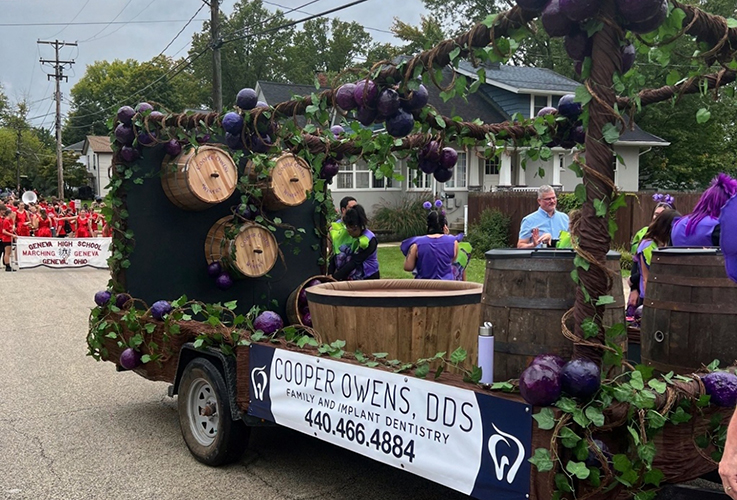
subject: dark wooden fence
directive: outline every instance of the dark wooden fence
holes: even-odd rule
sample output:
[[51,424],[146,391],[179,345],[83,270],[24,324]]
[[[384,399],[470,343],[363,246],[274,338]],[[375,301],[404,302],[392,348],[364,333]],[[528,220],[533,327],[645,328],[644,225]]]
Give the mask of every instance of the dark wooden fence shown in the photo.
[[[511,218],[509,241],[511,246],[516,245],[522,218],[538,209],[537,198],[537,192],[499,192],[497,193],[469,193],[469,199],[468,216],[470,225],[478,221],[481,213],[487,209],[497,209]],[[626,197],[627,206],[617,210],[616,219],[619,228],[613,242],[613,246],[628,246],[632,236],[640,229],[649,224],[656,202],[652,200],[653,192],[640,192],[636,193],[628,193]],[[670,193],[675,199],[676,208],[683,214],[690,213],[700,197],[702,193]]]

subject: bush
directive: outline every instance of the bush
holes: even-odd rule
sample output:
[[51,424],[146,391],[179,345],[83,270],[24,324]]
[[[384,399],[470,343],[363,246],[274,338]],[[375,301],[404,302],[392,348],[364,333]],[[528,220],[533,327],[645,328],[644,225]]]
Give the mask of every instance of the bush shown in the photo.
[[630,270],[631,272],[633,261],[633,257],[631,253],[629,248],[625,246],[619,246],[612,249],[621,254],[620,263],[620,268],[623,270]]
[[509,246],[508,240],[511,220],[508,216],[496,209],[486,209],[481,214],[479,221],[469,226],[468,233],[465,238],[473,247],[473,257],[482,258],[485,252],[494,248],[505,248]]
[[575,209],[580,209],[582,205],[576,197],[574,193],[559,193],[558,196],[558,201],[556,209],[561,212],[568,213]]
[[426,234],[427,226],[427,210],[423,208],[423,202],[429,198],[421,196],[405,196],[399,202],[394,205],[376,205],[373,217],[371,223],[371,229],[390,233],[400,240],[415,236]]

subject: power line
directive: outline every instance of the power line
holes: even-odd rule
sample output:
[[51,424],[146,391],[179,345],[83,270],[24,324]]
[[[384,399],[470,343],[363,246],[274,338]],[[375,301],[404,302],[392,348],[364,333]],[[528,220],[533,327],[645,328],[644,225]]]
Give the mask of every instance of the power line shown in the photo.
[[196,16],[206,5],[204,2],[200,7],[195,13],[186,23],[174,37],[159,54],[159,56],[163,55],[166,50],[167,50],[189,25]]
[[113,19],[110,23],[109,23],[94,35],[86,40],[83,40],[79,43],[84,43],[95,39],[95,37],[107,29],[125,10],[132,1],[133,0],[128,0],[128,1],[125,5],[118,13]]
[[[75,116],[73,118],[78,119],[96,116],[100,114],[114,109],[118,107],[123,103],[138,95],[142,92],[150,88],[165,78],[174,78],[192,64],[209,50],[209,46],[198,53],[188,56],[176,67],[171,69],[165,74],[155,80],[146,86],[113,105],[103,108],[98,111],[89,113],[85,115]],[[299,24],[315,18],[319,17],[348,8],[367,1],[368,0],[356,0],[356,1],[304,18],[286,23],[263,31],[251,33],[225,40],[222,43],[224,44],[254,36],[266,34]]]
[[[394,35],[392,31],[375,28],[364,25],[360,23],[356,23],[368,30]],[[263,3],[282,8],[289,8],[289,7],[273,2],[265,0],[262,0]],[[301,10],[301,8],[307,6],[306,5],[293,8],[292,11],[296,11],[304,14],[311,15],[311,13]]]
[[[129,24],[149,8],[153,4],[155,0],[151,0],[147,6],[145,7],[137,14],[134,17],[120,25],[118,28],[107,34],[99,37],[95,36],[89,41],[93,41],[102,39],[111,36],[117,32],[125,26]],[[102,30],[104,31],[107,27]]]
[[56,37],[60,34],[69,26],[70,26],[73,21],[77,19],[77,18],[84,10],[88,4],[89,4],[90,0],[87,0],[81,8],[68,24],[66,24],[63,28],[53,35],[49,37],[46,38],[51,39],[52,39]]
[[[146,24],[177,23],[184,22],[187,20],[181,19],[174,19],[170,20],[151,20],[129,21],[124,21],[110,22],[106,21],[86,22],[68,23],[60,22],[38,23],[0,23],[0,27],[27,27],[50,26],[84,26],[97,25],[142,24]],[[196,20],[206,21],[207,19],[203,18]]]

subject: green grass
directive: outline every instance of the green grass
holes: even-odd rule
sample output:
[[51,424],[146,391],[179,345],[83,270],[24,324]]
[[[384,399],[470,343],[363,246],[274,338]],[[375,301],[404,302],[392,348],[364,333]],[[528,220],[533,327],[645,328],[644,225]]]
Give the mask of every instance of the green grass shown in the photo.
[[[414,275],[403,270],[404,261],[405,259],[398,246],[390,247],[378,247],[378,258],[380,266],[380,276],[384,279],[412,279]],[[467,281],[483,283],[485,274],[485,261],[481,259],[471,259],[470,263],[467,270]]]
[[[414,275],[403,270],[404,260],[404,256],[397,245],[390,247],[378,247],[378,258],[380,266],[380,276],[384,279],[412,279]],[[472,258],[467,269],[467,281],[479,283],[483,283],[485,278],[485,259]],[[630,270],[622,270],[622,277],[627,278],[630,274]]]

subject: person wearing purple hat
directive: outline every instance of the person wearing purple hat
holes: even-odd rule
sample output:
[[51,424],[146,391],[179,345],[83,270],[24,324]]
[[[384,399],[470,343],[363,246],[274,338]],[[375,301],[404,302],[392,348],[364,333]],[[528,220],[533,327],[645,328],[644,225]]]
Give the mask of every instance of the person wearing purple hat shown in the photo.
[[698,247],[719,246],[719,221],[720,211],[727,201],[737,193],[737,180],[724,173],[720,173],[702,195],[692,213],[676,220],[673,225],[671,236],[673,246],[686,247]]
[[[720,241],[721,249],[724,255],[726,272],[730,279],[737,282],[737,196],[732,196],[721,209],[719,217],[719,223],[721,228]],[[728,427],[724,451],[719,466],[719,473],[722,479],[725,491],[732,499],[737,499],[737,417],[733,416]]]

